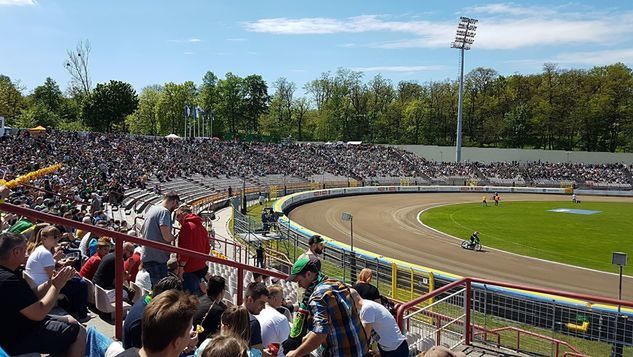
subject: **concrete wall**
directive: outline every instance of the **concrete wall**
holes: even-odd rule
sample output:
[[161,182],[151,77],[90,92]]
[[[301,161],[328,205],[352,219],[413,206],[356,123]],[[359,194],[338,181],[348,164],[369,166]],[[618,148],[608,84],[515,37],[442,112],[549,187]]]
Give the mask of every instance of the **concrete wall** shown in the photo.
[[[490,163],[488,162],[509,162],[513,161],[524,162],[529,162],[538,161],[556,163],[568,162],[581,163],[618,163],[633,164],[633,153],[618,153],[596,152],[549,150],[502,149],[493,148],[462,147],[462,161]],[[455,162],[455,147],[422,145],[396,145],[396,147],[409,151],[432,161]]]

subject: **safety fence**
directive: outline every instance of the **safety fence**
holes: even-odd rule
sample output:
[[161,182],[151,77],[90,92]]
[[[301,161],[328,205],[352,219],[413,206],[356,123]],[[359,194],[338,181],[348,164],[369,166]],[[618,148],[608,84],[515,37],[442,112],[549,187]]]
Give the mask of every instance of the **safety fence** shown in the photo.
[[[472,331],[470,341],[542,355],[577,355],[598,356],[609,355],[612,347],[621,355],[621,350],[633,352],[633,310],[627,308],[619,315],[616,309],[618,301],[605,298],[592,297],[533,288],[522,290],[519,286],[500,283],[484,285],[476,284],[466,290],[462,283],[461,292],[440,290],[462,279],[460,277],[377,255],[361,249],[351,251],[350,246],[326,238],[327,242],[324,254],[323,268],[327,274],[348,282],[354,282],[357,272],[366,267],[375,271],[374,282],[382,294],[398,301],[414,301],[415,308],[421,312],[409,316],[407,325],[411,340],[423,351],[432,344],[446,344],[450,346],[465,342],[464,327],[471,325]],[[348,188],[305,192],[289,196],[275,203],[275,209],[282,212],[289,207],[316,199],[359,193],[377,193],[400,192],[411,190],[461,192],[488,192],[498,188],[442,187],[364,187],[355,189]],[[286,242],[291,257],[295,257],[308,248],[307,240],[314,232],[283,217],[277,222],[280,239]],[[508,191],[564,194],[569,192],[563,189],[503,188]],[[428,294],[427,299],[413,300],[417,296]],[[622,306],[633,307],[633,302],[622,302]],[[470,303],[469,314],[464,310],[466,302]],[[599,305],[600,301],[611,305]],[[473,295],[466,298],[467,292]]]

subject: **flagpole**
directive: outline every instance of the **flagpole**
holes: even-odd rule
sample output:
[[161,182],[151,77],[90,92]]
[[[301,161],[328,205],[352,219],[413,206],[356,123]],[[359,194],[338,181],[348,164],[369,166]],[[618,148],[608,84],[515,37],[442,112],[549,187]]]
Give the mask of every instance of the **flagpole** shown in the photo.
[[186,138],[187,136],[187,107],[185,104],[184,111],[184,132],[183,137]]

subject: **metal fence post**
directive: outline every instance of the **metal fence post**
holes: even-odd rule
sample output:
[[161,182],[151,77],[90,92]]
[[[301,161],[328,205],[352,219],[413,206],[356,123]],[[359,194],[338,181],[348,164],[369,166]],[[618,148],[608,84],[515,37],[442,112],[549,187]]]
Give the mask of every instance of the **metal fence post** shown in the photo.
[[465,333],[465,344],[470,346],[471,342],[471,310],[472,304],[471,300],[472,296],[472,285],[470,280],[466,280],[466,293],[464,305],[465,311],[465,321],[464,325]]
[[397,266],[395,262],[392,262],[392,274],[391,280],[392,278],[391,287],[391,295],[393,298],[397,298],[396,293],[397,295],[397,270],[398,270]]
[[343,267],[343,274],[342,279],[343,277],[343,283],[346,283],[346,251],[344,250],[342,250],[341,260]]
[[115,239],[115,291],[115,337],[120,340],[122,339],[123,329],[123,258],[123,243],[122,239]]
[[237,280],[238,278],[237,285],[237,294],[236,301],[238,306],[242,304],[243,300],[244,279],[244,272],[243,268],[239,267],[237,269]]

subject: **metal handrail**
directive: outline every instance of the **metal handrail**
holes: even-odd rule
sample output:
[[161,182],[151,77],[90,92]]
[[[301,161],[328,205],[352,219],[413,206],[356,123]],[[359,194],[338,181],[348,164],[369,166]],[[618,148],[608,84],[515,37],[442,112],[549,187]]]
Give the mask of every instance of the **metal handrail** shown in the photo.
[[618,305],[629,307],[633,307],[633,301],[627,301],[604,297],[547,289],[531,286],[470,277],[466,277],[441,287],[408,302],[402,304],[397,308],[396,319],[399,327],[404,330],[404,315],[406,311],[423,302],[456,287],[465,285],[466,289],[466,319],[465,323],[468,328],[466,330],[465,342],[468,346],[472,340],[470,325],[471,327],[471,319],[470,312],[471,308],[472,284],[475,283],[485,285],[490,285],[526,291],[555,295],[568,298],[591,301],[598,303],[608,304],[617,306]]
[[22,186],[28,189],[33,189],[42,192],[48,193],[64,199],[70,201],[71,201],[77,204],[86,205],[90,203],[87,201],[83,201],[77,200],[71,197],[68,197],[58,193],[42,188],[33,185],[27,184],[22,184]]
[[507,326],[490,330],[487,332],[494,333],[498,333],[509,330],[517,332],[517,345],[515,350],[520,353],[520,338],[521,334],[523,334],[534,337],[544,340],[548,341],[556,345],[555,356],[558,357],[560,345],[564,345],[575,353],[582,356],[581,352],[577,349],[569,344],[568,342],[553,338],[554,337],[547,336],[532,332],[517,328],[513,326]]
[[0,211],[3,211],[46,222],[82,230],[100,236],[106,236],[114,239],[115,243],[116,268],[115,273],[115,335],[117,339],[122,339],[123,317],[123,295],[122,291],[123,283],[123,242],[126,241],[149,247],[211,262],[237,268],[238,281],[237,282],[237,304],[242,304],[243,280],[245,270],[264,275],[283,279],[287,279],[288,275],[277,272],[224,259],[163,243],[161,243],[90,225],[41,212],[7,203],[2,203],[0,206]]

